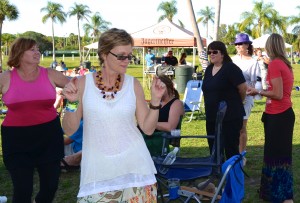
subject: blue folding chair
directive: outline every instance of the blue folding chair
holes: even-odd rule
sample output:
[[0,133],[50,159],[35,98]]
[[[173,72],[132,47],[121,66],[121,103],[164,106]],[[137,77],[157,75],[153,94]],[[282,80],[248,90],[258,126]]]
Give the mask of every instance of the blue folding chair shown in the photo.
[[[226,102],[221,102],[217,114],[215,130],[215,135],[206,135],[184,136],[178,136],[182,139],[191,138],[203,138],[214,139],[214,146],[212,152],[209,156],[192,158],[182,157],[178,156],[175,161],[172,165],[164,165],[163,162],[165,158],[164,156],[156,156],[152,157],[158,172],[157,177],[159,189],[158,192],[159,192],[163,203],[163,196],[161,188],[163,184],[163,186],[167,187],[162,180],[169,180],[167,179],[177,178],[183,181],[193,180],[204,177],[213,177],[221,173],[221,166],[223,158],[223,151],[221,148],[222,145],[221,142],[222,122],[226,112],[227,106]],[[183,190],[179,190],[180,195],[187,197],[186,203],[191,199],[193,199],[200,202],[196,194],[188,191]],[[159,167],[167,167],[168,169],[167,173],[163,174],[159,172]],[[174,138],[169,134],[165,134],[162,136],[166,139]],[[212,193],[211,197],[214,195]]]
[[194,114],[194,112],[198,111],[198,115],[200,115],[201,109],[202,94],[203,96],[202,89],[201,89],[203,81],[201,80],[190,80],[189,82],[188,80],[186,87],[183,100],[182,100],[184,107],[185,112],[191,112],[191,114],[188,121],[186,122],[190,122],[193,118]]
[[244,179],[243,162],[243,158],[246,154],[245,150],[244,152],[243,152],[239,155],[235,155],[233,156],[225,162],[222,166],[222,173],[223,175],[221,180],[217,188],[214,196],[211,202],[213,203],[217,200],[217,196],[221,190],[225,181],[227,181],[226,182],[222,196],[221,200],[219,201],[220,203],[237,202],[242,202],[242,201],[244,197]]

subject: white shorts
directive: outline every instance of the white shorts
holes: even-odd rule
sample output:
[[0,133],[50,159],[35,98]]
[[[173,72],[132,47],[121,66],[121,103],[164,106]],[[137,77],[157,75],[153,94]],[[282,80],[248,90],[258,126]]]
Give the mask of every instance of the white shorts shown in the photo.
[[244,120],[247,120],[249,117],[251,113],[251,111],[254,105],[253,96],[246,96],[244,103],[244,108],[246,115],[244,116]]

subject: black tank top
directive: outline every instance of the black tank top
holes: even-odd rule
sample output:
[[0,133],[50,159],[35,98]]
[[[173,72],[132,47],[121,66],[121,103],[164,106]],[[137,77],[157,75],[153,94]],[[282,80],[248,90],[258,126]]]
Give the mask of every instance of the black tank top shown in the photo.
[[177,98],[174,98],[171,100],[159,110],[159,115],[158,122],[168,122],[170,108],[173,103],[176,99]]

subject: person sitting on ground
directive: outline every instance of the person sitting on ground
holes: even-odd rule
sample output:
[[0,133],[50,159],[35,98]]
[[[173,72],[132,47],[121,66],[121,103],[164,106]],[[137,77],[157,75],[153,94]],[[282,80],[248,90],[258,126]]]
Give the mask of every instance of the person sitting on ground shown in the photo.
[[50,64],[50,68],[55,69],[58,64],[56,60],[56,59]]
[[83,65],[80,65],[79,69],[77,73],[81,76],[85,75],[87,71],[84,67]]
[[68,70],[64,61],[61,61],[60,64],[61,66],[65,71]]
[[178,65],[178,59],[174,56],[173,55],[173,51],[171,50],[169,50],[167,56],[165,58],[165,62],[167,65],[176,66]]
[[88,71],[90,72],[94,73],[92,72],[97,72],[95,68],[95,66],[91,66],[90,70]]
[[79,169],[81,161],[82,153],[82,149],[83,129],[83,119],[82,121],[81,119],[80,124],[78,129],[73,135],[64,137],[65,152],[65,156],[62,160],[62,164],[61,168],[66,170]]

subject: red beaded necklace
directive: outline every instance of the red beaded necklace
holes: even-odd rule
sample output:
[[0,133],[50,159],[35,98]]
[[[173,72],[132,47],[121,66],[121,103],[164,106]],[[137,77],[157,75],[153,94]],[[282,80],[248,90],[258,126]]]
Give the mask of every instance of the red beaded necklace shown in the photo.
[[115,98],[114,94],[115,96],[119,90],[121,80],[121,76],[119,73],[116,80],[115,85],[111,87],[107,87],[105,86],[103,81],[102,72],[100,71],[98,71],[96,77],[97,81],[96,82],[98,89],[100,89],[102,94],[103,94],[103,99],[110,100],[114,99]]

